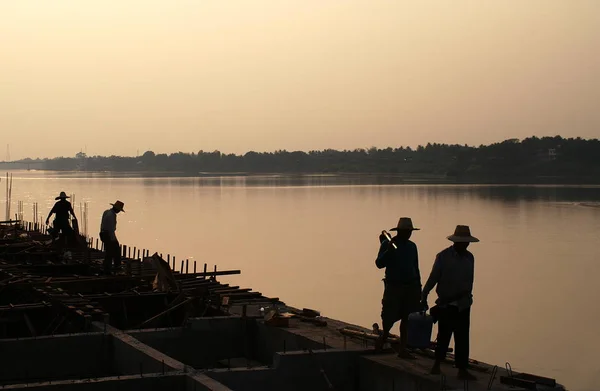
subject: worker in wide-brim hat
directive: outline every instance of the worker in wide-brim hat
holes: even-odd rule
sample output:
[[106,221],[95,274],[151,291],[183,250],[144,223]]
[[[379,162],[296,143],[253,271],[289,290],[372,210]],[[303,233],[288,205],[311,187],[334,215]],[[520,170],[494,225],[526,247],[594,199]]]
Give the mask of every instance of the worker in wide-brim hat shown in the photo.
[[122,212],[120,211],[125,212],[124,209],[124,203],[118,200],[113,204],[113,203],[110,204],[116,212],[117,213]]
[[427,309],[427,297],[430,291],[437,285],[436,292],[438,296],[435,306],[430,310],[431,314],[439,323],[434,365],[431,371],[432,374],[440,374],[440,363],[445,359],[451,337],[454,335],[455,347],[455,364],[458,369],[459,378],[463,380],[476,380],[475,376],[468,372],[470,315],[471,308],[473,301],[472,294],[474,278],[474,255],[466,249],[471,244],[480,240],[472,235],[469,226],[463,225],[457,225],[453,234],[446,238],[454,244],[437,254],[431,273],[423,288],[422,297],[422,307]]
[[117,214],[124,211],[124,203],[118,199],[115,203],[111,203],[111,208],[104,211],[101,222],[100,233],[100,238],[104,245],[105,256],[103,264],[104,269],[104,273],[108,275],[112,274],[111,267],[111,262],[114,266],[115,270],[121,266],[121,257],[120,244],[116,236]]
[[382,333],[377,341],[376,347],[379,351],[385,343],[391,329],[396,322],[400,320],[400,344],[399,357],[412,359],[416,358],[407,351],[407,326],[409,314],[420,310],[421,288],[421,280],[418,259],[418,253],[416,244],[410,240],[413,232],[420,229],[414,227],[412,219],[408,217],[401,217],[395,227],[390,229],[398,234],[389,240],[384,231],[380,236],[380,246],[375,265],[380,269],[385,268],[384,291],[382,302]]
[[61,191],[59,195],[60,196],[55,197],[55,200],[62,200],[70,198],[69,195],[68,197],[64,191]]
[[50,231],[55,238],[59,233],[67,234],[73,232],[69,222],[69,215],[72,215],[73,219],[76,219],[71,203],[66,199],[71,198],[62,190],[59,195],[60,196],[55,197],[56,202],[53,207],[50,211],[47,217],[46,221],[46,225],[49,225],[50,218],[54,213],[55,217],[53,224],[53,230]]

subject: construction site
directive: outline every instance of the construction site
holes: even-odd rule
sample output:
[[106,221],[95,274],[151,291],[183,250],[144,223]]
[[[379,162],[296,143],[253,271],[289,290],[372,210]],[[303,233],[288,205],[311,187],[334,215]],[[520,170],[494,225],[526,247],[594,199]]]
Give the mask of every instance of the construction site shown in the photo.
[[374,331],[323,316],[315,309],[290,307],[278,298],[267,297],[249,288],[220,283],[218,277],[239,275],[241,270],[218,270],[217,266],[200,265],[143,249],[121,246],[123,266],[115,275],[102,275],[103,248],[102,243],[76,231],[71,241],[63,241],[50,235],[43,224],[16,219],[0,222],[0,386],[4,389],[65,390],[350,390],[564,390],[562,386],[552,379],[512,370],[508,362],[498,366],[470,360],[470,368],[479,379],[468,383],[457,380],[452,355],[448,355],[442,375],[430,375],[434,344],[428,349],[413,349],[419,359],[412,361],[399,358],[393,348],[398,339],[393,335],[383,352],[375,352],[373,346],[378,335]]

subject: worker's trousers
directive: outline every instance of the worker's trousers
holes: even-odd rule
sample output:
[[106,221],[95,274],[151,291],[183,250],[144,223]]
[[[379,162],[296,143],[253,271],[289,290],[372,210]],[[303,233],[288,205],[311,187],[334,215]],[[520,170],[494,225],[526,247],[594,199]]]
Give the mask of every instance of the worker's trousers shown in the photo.
[[470,314],[470,308],[464,310],[459,312],[457,307],[453,306],[448,306],[439,309],[438,324],[438,330],[437,343],[435,353],[436,360],[441,361],[445,360],[446,355],[452,335],[454,335],[455,349],[455,364],[457,368],[466,369],[468,365],[469,353]]
[[100,238],[104,245],[105,256],[104,259],[103,266],[105,274],[109,274],[111,271],[111,263],[114,263],[114,267],[117,268],[121,266],[121,252],[120,245],[116,237],[112,240],[110,233],[106,232],[100,232]]

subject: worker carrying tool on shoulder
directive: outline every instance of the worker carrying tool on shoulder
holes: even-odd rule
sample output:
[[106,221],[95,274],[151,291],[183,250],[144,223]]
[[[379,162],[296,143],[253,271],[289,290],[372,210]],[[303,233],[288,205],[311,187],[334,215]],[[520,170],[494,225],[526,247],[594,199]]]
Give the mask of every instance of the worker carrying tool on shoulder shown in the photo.
[[376,349],[381,351],[391,329],[395,322],[400,321],[400,345],[399,358],[416,359],[407,349],[407,330],[409,314],[422,310],[420,301],[421,297],[421,280],[418,261],[418,253],[416,244],[410,240],[412,232],[419,229],[414,227],[411,218],[403,217],[398,220],[397,226],[390,230],[398,232],[392,239],[385,230],[380,236],[380,247],[376,261],[376,266],[380,269],[385,268],[384,289],[381,314],[383,331],[376,344]]

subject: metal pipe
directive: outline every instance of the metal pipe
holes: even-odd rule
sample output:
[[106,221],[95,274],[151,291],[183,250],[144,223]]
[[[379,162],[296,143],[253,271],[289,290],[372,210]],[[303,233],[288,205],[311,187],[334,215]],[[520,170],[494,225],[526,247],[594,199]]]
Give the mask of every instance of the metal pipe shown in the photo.
[[386,238],[392,245],[394,249],[398,249],[397,248],[396,244],[392,241],[392,237],[391,236],[387,231],[383,230],[382,233]]

